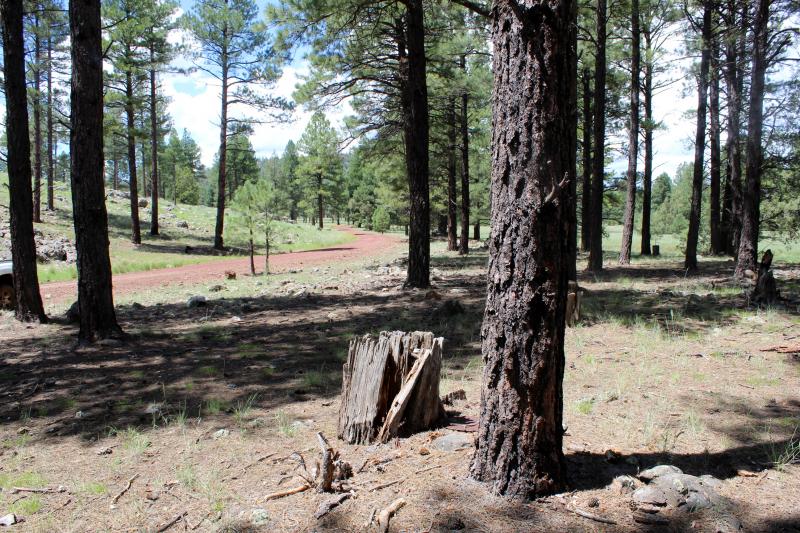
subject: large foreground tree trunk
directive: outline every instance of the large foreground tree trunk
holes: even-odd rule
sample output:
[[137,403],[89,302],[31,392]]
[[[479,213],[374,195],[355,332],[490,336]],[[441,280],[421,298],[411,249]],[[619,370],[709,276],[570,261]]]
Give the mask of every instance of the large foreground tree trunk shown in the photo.
[[770,0],[757,0],[753,31],[753,48],[751,72],[751,83],[745,161],[745,186],[742,198],[742,225],[735,271],[736,277],[743,277],[746,270],[756,271],[760,222],[761,177],[763,156],[762,147],[763,117],[763,104],[766,68],[767,68],[768,29],[770,6]]
[[[227,39],[222,39],[223,45],[221,56],[221,102],[220,125],[220,142],[218,160],[219,168],[218,172],[216,218],[214,241],[214,248],[218,250],[224,250],[224,223],[226,192],[227,150],[228,122],[228,68]],[[222,28],[223,38],[228,34],[227,21]]]
[[527,5],[511,0],[498,0],[494,6],[493,34],[494,66],[492,173],[492,225],[487,299],[482,332],[484,369],[477,447],[471,466],[471,477],[489,483],[495,493],[528,499],[562,490],[565,485],[565,467],[562,449],[562,433],[565,308],[569,254],[567,228],[570,171],[575,154],[563,148],[572,146],[575,128],[570,94],[575,81],[571,42],[576,18],[576,4],[570,0],[555,0]]
[[53,90],[52,86],[53,68],[52,60],[53,44],[52,37],[48,37],[47,52],[47,145],[48,149],[47,172],[47,207],[48,211],[54,211],[54,187],[55,165],[55,154],[56,146],[54,136],[53,101]]
[[597,0],[597,34],[596,38],[597,46],[595,57],[594,125],[591,204],[590,215],[592,230],[590,234],[590,243],[588,267],[588,271],[599,272],[603,267],[603,252],[602,248],[603,228],[604,165],[605,149],[606,67],[607,11],[606,0]]
[[33,204],[32,199],[29,132],[23,32],[23,0],[1,0],[0,7],[4,60],[3,65],[5,88],[7,152],[7,165],[9,177],[9,197],[11,248],[16,305],[14,314],[18,320],[46,320],[39,290],[33,223]]
[[111,265],[109,255],[108,224],[104,188],[103,131],[103,63],[100,6],[100,0],[70,0],[69,7],[72,67],[71,82],[71,126],[70,149],[73,214],[76,241],[78,276],[78,297],[80,317],[79,341],[87,343],[99,338],[120,336],[122,332],[117,323],[113,301]]
[[629,146],[627,176],[626,200],[623,221],[623,230],[619,263],[625,265],[630,263],[634,228],[634,221],[637,181],[638,146],[639,140],[639,97],[640,85],[639,81],[640,59],[639,0],[631,0],[631,27],[632,39],[630,101],[629,136],[628,142]]
[[42,156],[41,83],[42,48],[41,44],[40,23],[38,12],[39,7],[34,4],[33,9],[38,10],[34,15],[34,63],[33,67],[34,89],[33,99],[34,145],[34,191],[33,220],[38,223],[41,222],[41,194],[42,172]]
[[698,97],[697,118],[692,186],[692,193],[689,217],[689,224],[685,254],[684,268],[694,272],[697,268],[697,251],[701,218],[702,193],[704,174],[704,163],[706,126],[709,65],[710,59],[710,47],[712,35],[712,19],[713,5],[711,0],[704,0],[704,7],[702,29],[702,47],[700,69],[698,76]]
[[405,80],[402,101],[405,154],[410,197],[409,245],[409,258],[406,284],[410,287],[423,288],[430,286],[430,210],[429,187],[429,116],[427,98],[425,40],[423,9],[423,0],[410,0],[406,2],[405,25],[405,44],[407,48],[407,56],[401,58],[401,75]]
[[589,251],[591,230],[591,174],[592,170],[591,141],[592,134],[591,85],[591,75],[588,68],[584,68],[582,75],[583,126],[582,149],[582,186],[581,209],[581,250],[585,252]]

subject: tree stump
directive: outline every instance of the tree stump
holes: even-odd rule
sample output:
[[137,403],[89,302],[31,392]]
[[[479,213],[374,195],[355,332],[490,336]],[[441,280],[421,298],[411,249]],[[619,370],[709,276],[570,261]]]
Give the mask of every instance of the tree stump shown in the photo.
[[408,333],[397,331],[393,332],[381,332],[378,338],[368,335],[354,339],[350,343],[347,361],[343,368],[343,390],[338,425],[338,437],[352,444],[363,444],[378,440],[383,443],[397,436],[433,428],[444,416],[444,409],[439,396],[439,389],[443,338],[435,338],[431,332],[416,332]]
[[568,288],[566,314],[566,325],[569,327],[573,327],[580,321],[581,315],[581,304],[583,293],[584,292],[579,286],[576,281],[568,281]]
[[779,298],[779,294],[775,278],[771,269],[771,265],[773,258],[773,253],[769,249],[763,254],[755,280],[755,287],[752,292],[750,297],[752,302],[760,304],[770,305],[776,302]]

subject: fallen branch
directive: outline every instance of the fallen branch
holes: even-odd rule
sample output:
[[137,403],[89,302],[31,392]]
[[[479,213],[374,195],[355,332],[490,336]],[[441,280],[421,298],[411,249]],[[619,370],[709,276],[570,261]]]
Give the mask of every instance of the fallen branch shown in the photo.
[[573,506],[567,506],[566,508],[573,513],[585,518],[601,523],[613,525],[617,525],[617,522],[611,519],[606,518],[589,512]]
[[172,520],[163,526],[156,530],[156,533],[162,533],[167,530],[180,521],[188,514],[188,511],[184,511],[184,512],[180,514],[175,516]]
[[391,486],[401,482],[404,480],[402,479],[395,479],[397,480],[390,481],[376,486],[369,489],[369,492],[374,492]]
[[302,492],[307,490],[312,487],[309,483],[305,483],[299,486],[289,489],[283,491],[275,492],[266,496],[265,500],[268,501],[281,498]]
[[39,488],[17,487],[12,487],[9,493],[14,494],[22,492],[37,493],[61,493],[66,492],[66,488],[60,486],[57,488]]
[[331,491],[331,486],[334,476],[334,452],[332,448],[321,432],[317,432],[317,437],[322,454],[322,463],[317,475],[316,489],[319,493]]
[[346,492],[348,493],[343,493],[320,504],[315,513],[314,517],[319,520],[354,494],[353,492]]
[[399,498],[381,511],[378,516],[378,529],[380,533],[384,533],[388,532],[389,526],[389,522],[392,516],[407,503],[405,499]]
[[133,481],[139,477],[139,472],[129,479],[126,485],[112,500],[112,505],[116,504],[121,497],[132,487]]
[[418,470],[413,473],[418,474],[419,474],[433,470],[441,467],[442,466],[440,463],[439,465],[435,465],[431,466]]

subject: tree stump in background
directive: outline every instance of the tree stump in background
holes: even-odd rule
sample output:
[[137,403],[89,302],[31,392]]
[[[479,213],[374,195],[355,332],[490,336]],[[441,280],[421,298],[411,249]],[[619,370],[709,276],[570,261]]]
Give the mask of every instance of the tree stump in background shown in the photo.
[[352,444],[363,444],[378,440],[384,443],[394,437],[432,428],[444,418],[444,409],[439,396],[439,389],[443,338],[435,338],[431,332],[417,332],[409,333],[397,332],[381,332],[378,338],[368,335],[354,339],[350,343],[347,361],[343,369],[343,390],[338,423],[338,437]]
[[769,249],[763,254],[755,280],[755,287],[751,294],[751,302],[770,305],[776,302],[779,298],[779,294],[776,282],[771,269],[771,265],[773,258],[773,253]]

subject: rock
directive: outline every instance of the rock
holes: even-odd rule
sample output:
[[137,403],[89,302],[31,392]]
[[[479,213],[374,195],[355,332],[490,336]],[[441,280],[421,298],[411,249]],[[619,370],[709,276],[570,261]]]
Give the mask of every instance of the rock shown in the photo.
[[685,503],[680,507],[688,512],[695,512],[713,507],[713,503],[711,501],[704,493],[698,492],[692,492],[686,496]]
[[235,271],[229,270],[227,271],[225,271],[225,275],[226,279],[231,280],[235,280],[237,275]]
[[189,226],[188,222],[181,220],[182,221],[178,221],[176,225],[179,228],[188,229],[189,227]]
[[264,509],[253,509],[251,513],[250,520],[253,525],[264,525],[268,523],[270,519],[268,512]]
[[659,465],[640,472],[637,477],[644,482],[649,482],[658,477],[671,473],[682,474],[683,472],[677,467],[670,465]]
[[19,523],[15,514],[11,513],[0,517],[0,526],[9,526]]
[[191,308],[204,307],[207,305],[207,301],[205,297],[201,295],[197,295],[189,298],[187,302],[187,307]]
[[638,523],[642,524],[653,525],[665,525],[669,524],[669,519],[663,516],[656,514],[652,514],[639,511],[633,512],[633,520]]
[[461,449],[470,448],[474,445],[473,438],[470,434],[458,433],[449,433],[449,434],[439,437],[432,442],[432,447],[437,450],[449,452],[456,451]]
[[96,455],[109,455],[113,453],[113,449],[110,447],[101,447],[103,448],[99,448],[95,451]]
[[737,533],[744,530],[740,521],[733,515],[728,514],[718,518],[715,522],[713,531],[716,533]]
[[224,438],[229,436],[231,432],[227,429],[218,429],[213,435],[213,438],[216,439]]
[[[669,494],[659,487],[651,486],[645,486],[634,491],[632,498],[635,503],[640,504],[646,504],[661,507],[667,506],[670,501]],[[677,506],[677,498],[673,498],[674,502],[673,506]]]
[[251,420],[247,423],[247,427],[253,429],[261,428],[262,427],[266,426],[266,422],[261,418],[256,418],[252,420]]
[[625,475],[621,475],[616,477],[612,483],[612,487],[617,493],[622,495],[629,494],[633,493],[637,488],[637,481],[633,477]]
[[23,426],[18,429],[17,432],[18,435],[22,435],[29,434],[31,429],[26,426]]
[[65,314],[67,321],[72,324],[80,323],[80,316],[79,305],[76,300],[69,308]]
[[301,288],[301,289],[297,291],[292,295],[295,297],[302,297],[307,295],[307,291],[306,288]]
[[162,404],[160,403],[150,403],[145,410],[145,414],[149,414],[151,415],[158,414],[161,412],[162,408]]
[[139,200],[138,198],[138,207],[142,208],[146,208],[149,204],[148,200],[144,198],[140,198]]
[[209,292],[219,292],[225,290],[225,286],[218,284],[216,285],[214,285],[209,288]]
[[138,310],[144,309],[144,306],[141,304],[137,302],[133,302],[131,305],[132,308]]
[[76,412],[74,416],[77,419],[79,419],[84,417],[84,415],[83,411],[80,411],[80,410]]

